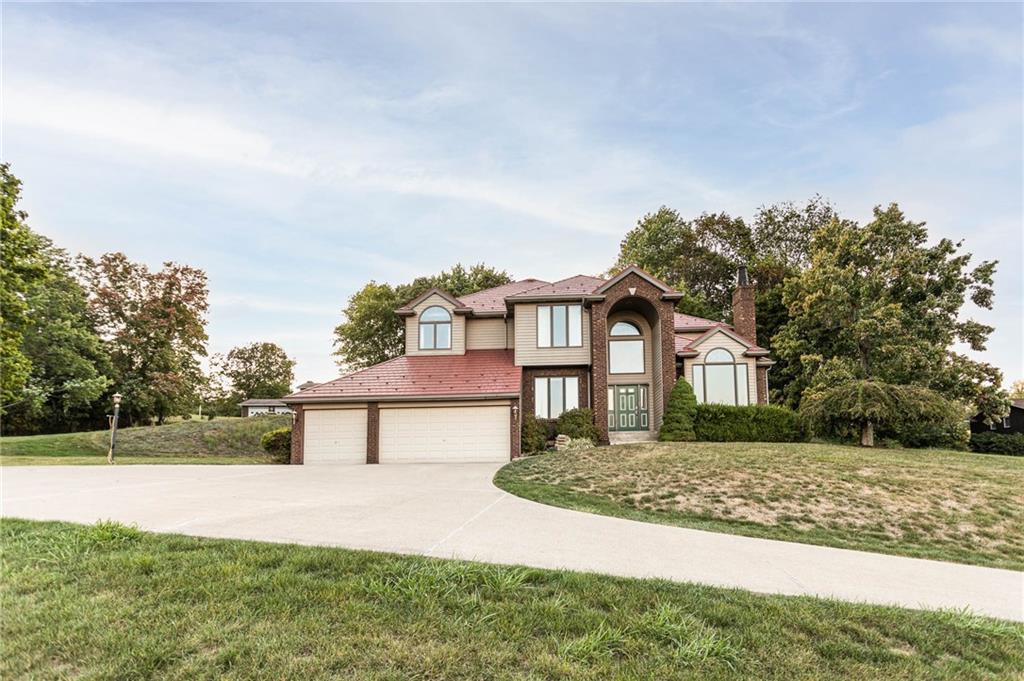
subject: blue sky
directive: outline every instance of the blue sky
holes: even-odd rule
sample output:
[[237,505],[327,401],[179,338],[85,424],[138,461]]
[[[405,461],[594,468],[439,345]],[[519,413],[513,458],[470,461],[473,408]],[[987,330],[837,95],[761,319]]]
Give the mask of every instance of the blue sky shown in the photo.
[[327,380],[338,373],[331,356],[332,330],[348,297],[369,279],[398,282],[462,263],[486,262],[520,277],[555,279],[578,273],[598,274],[614,262],[619,240],[639,217],[665,203],[688,216],[714,210],[749,217],[759,204],[823,194],[847,217],[864,220],[874,205],[898,201],[911,218],[928,222],[932,235],[961,239],[977,259],[1000,259],[995,310],[969,313],[997,327],[984,358],[1002,367],[1009,380],[1024,377],[1022,110],[1022,10],[1020,5],[725,5],[557,6],[210,4],[23,5],[3,3],[3,156],[25,183],[23,204],[32,226],[70,250],[94,254],[117,250],[152,265],[173,259],[206,269],[211,283],[210,350],[217,353],[258,339],[278,342],[298,361],[296,380]]

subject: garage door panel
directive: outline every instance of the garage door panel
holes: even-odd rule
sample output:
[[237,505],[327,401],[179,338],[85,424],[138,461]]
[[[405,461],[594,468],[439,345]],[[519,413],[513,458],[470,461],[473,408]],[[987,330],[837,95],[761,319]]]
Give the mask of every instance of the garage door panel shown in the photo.
[[304,413],[304,444],[303,459],[305,463],[337,463],[366,464],[367,424],[367,411],[363,409],[331,409],[329,410],[309,410]]
[[380,459],[381,463],[392,462],[498,462],[510,460],[510,432],[509,409],[507,405],[495,406],[398,408],[382,409],[380,413]]

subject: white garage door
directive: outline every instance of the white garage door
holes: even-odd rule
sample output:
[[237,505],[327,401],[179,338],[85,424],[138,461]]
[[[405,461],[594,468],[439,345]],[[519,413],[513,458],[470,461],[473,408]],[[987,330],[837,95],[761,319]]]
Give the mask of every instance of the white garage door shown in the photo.
[[304,463],[310,464],[321,463],[339,463],[366,464],[367,426],[367,409],[332,409],[330,410],[308,410],[304,412]]
[[379,458],[381,463],[402,462],[502,462],[510,459],[510,418],[509,405],[493,406],[386,408],[380,409],[380,449]]

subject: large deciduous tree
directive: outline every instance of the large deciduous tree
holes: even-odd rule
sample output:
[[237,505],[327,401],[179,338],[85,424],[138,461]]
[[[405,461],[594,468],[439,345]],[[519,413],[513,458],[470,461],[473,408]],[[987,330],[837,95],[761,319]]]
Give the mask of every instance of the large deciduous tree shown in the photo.
[[259,342],[231,349],[225,357],[217,357],[214,362],[220,372],[230,383],[233,393],[241,399],[256,398],[276,399],[282,397],[289,393],[294,377],[293,369],[295,362],[289,358],[283,348],[271,342]]
[[78,260],[80,277],[86,285],[92,318],[101,335],[109,345],[116,389],[124,395],[122,410],[131,422],[147,421],[154,418],[161,424],[166,416],[185,411],[190,407],[202,382],[199,358],[206,355],[205,315],[208,309],[207,276],[202,270],[167,261],[159,271],[152,271],[143,264],[132,262],[122,253],[108,253],[95,260],[81,255]]
[[32,286],[45,278],[45,267],[41,257],[39,240],[26,224],[27,214],[17,207],[21,191],[21,181],[12,174],[8,163],[1,163],[0,168],[0,414],[4,413],[2,405],[10,405],[25,399],[24,390],[32,368],[31,361],[23,350],[23,335],[29,323],[27,295]]
[[[815,233],[810,244],[809,267],[785,281],[783,298],[790,319],[774,338],[774,352],[788,363],[792,378],[786,389],[787,402],[795,405],[813,395],[816,403],[848,405],[851,414],[858,411],[863,440],[868,444],[873,426],[894,421],[893,415],[873,416],[901,404],[897,386],[917,386],[972,406],[994,417],[1005,410],[1005,397],[998,389],[1001,379],[998,369],[953,352],[952,346],[959,341],[980,352],[992,328],[959,316],[967,298],[982,308],[992,307],[994,262],[983,262],[969,270],[970,255],[958,253],[960,245],[945,238],[930,246],[924,223],[911,222],[895,204],[874,210],[874,219],[864,226],[837,218]],[[871,389],[852,392],[841,386],[857,381],[869,381]],[[823,392],[847,390],[830,396]],[[913,393],[919,404],[922,393]]]
[[[775,334],[788,320],[788,311],[782,300],[783,282],[809,265],[809,246],[814,233],[829,223],[836,216],[833,206],[819,195],[803,203],[783,202],[759,207],[750,223],[723,213],[702,215],[692,220],[685,219],[672,209],[664,207],[643,217],[621,242],[619,257],[610,271],[614,273],[635,264],[685,293],[677,306],[678,311],[720,321],[731,321],[731,296],[736,284],[736,271],[740,265],[746,265],[757,290],[756,304],[758,344],[771,350]],[[790,377],[785,359],[778,358],[772,374],[773,397],[779,397]]]
[[67,432],[91,425],[102,425],[102,409],[96,422],[97,401],[111,384],[111,367],[106,348],[92,326],[85,292],[75,277],[73,265],[67,252],[54,246],[47,237],[37,236],[40,256],[47,276],[29,287],[25,297],[29,321],[24,332],[24,351],[32,365],[26,391],[30,397],[13,407],[4,425],[5,432]]
[[511,277],[506,273],[480,263],[468,269],[459,264],[434,276],[419,277],[410,283],[393,286],[387,283],[370,282],[352,296],[343,311],[345,320],[335,328],[335,353],[339,366],[345,369],[355,369],[367,367],[401,355],[404,347],[404,325],[402,319],[395,314],[395,310],[429,289],[436,287],[458,297],[511,282]]

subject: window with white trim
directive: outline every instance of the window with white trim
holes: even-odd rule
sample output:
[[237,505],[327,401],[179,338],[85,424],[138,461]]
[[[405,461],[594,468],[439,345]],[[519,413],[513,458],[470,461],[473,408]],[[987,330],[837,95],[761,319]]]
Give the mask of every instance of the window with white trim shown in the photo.
[[570,377],[538,377],[534,378],[535,416],[540,419],[556,419],[565,411],[579,408],[579,377],[568,376]]
[[536,309],[537,319],[537,348],[558,347],[582,347],[582,305],[538,305]]
[[425,309],[419,316],[419,349],[424,350],[451,349],[451,315],[445,308],[438,306],[432,306]]
[[723,348],[716,348],[705,354],[703,364],[694,364],[692,368],[693,387],[698,403],[733,405],[745,406],[750,404],[749,397],[748,368],[746,363],[736,362],[732,353]]
[[645,372],[644,351],[644,341],[640,329],[636,324],[626,321],[621,321],[614,324],[609,332],[609,374],[641,374]]

